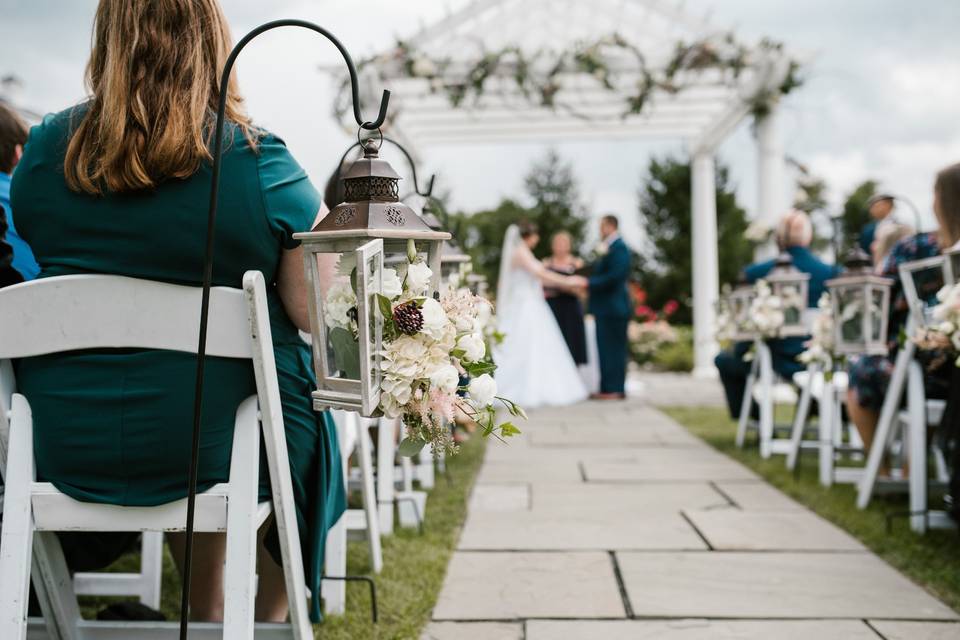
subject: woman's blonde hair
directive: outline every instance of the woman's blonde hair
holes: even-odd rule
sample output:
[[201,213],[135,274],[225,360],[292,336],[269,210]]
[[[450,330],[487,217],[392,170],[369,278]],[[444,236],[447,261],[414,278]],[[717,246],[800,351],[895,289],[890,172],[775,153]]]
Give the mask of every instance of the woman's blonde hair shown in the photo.
[[915,231],[911,226],[892,222],[883,222],[877,226],[875,233],[874,245],[872,248],[874,265],[879,267],[880,265],[884,264],[885,260],[897,243],[905,238],[914,235]]
[[[190,177],[210,155],[209,146],[219,94],[220,75],[231,47],[229,27],[216,0],[100,0],[95,17],[91,55],[87,67],[86,82],[92,98],[68,145],[64,167],[67,184],[72,190],[94,194],[135,191],[152,188],[165,179]],[[225,117],[237,124],[253,147],[257,135],[242,107],[234,77],[229,81]]]

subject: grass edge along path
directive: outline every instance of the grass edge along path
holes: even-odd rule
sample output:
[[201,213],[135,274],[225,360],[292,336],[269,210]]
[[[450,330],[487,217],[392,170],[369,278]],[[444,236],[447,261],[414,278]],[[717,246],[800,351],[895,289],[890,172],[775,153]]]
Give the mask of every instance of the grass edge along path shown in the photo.
[[744,450],[735,446],[736,423],[730,419],[725,409],[718,407],[680,407],[664,406],[658,408],[714,448],[747,466],[776,488],[849,533],[884,560],[952,608],[960,613],[960,536],[954,531],[934,530],[920,536],[912,532],[905,518],[894,519],[892,533],[887,532],[886,514],[907,509],[907,497],[903,495],[873,498],[866,510],[857,509],[855,486],[847,484],[837,484],[825,488],[818,483],[816,453],[812,451],[801,454],[799,475],[787,470],[783,456],[774,456],[765,460],[760,457],[755,439],[749,438]]

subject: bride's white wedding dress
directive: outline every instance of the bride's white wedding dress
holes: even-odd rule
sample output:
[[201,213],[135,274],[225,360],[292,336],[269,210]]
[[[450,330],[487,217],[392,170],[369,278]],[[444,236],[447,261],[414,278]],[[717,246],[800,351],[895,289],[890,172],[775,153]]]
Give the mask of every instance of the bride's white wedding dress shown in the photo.
[[557,278],[538,261],[520,237],[516,225],[509,227],[504,241],[497,295],[497,314],[500,331],[506,335],[504,341],[494,349],[494,358],[497,365],[495,376],[499,395],[511,399],[525,408],[574,404],[587,398],[588,394],[554,316],[545,300],[540,277]]

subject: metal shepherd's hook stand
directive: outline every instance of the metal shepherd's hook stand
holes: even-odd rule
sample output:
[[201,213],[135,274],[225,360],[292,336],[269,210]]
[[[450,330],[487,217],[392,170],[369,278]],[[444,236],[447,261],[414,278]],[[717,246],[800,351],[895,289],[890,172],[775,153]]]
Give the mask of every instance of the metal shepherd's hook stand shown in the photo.
[[252,30],[239,41],[228,57],[220,80],[218,108],[214,132],[214,143],[211,185],[202,284],[202,297],[199,328],[193,420],[192,446],[189,478],[186,529],[186,542],[180,618],[180,640],[187,639],[195,508],[198,471],[198,461],[204,377],[205,356],[213,262],[213,256],[223,142],[223,128],[230,77],[235,62],[240,53],[250,41],[265,32],[280,27],[299,27],[311,30],[323,36],[333,43],[342,56],[348,68],[351,85],[354,117],[361,129],[376,130],[382,125],[386,117],[390,91],[383,92],[377,118],[374,122],[364,121],[360,112],[357,70],[346,48],[332,33],[317,24],[297,19],[282,19],[266,23]]

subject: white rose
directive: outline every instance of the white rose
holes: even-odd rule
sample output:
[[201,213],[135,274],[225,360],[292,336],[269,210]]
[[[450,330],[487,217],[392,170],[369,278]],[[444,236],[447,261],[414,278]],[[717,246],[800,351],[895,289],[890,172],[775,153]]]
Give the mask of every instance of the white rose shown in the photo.
[[406,285],[410,292],[415,296],[425,295],[428,289],[432,275],[431,269],[424,262],[417,262],[408,265],[406,276]]
[[459,385],[459,372],[452,364],[446,363],[435,368],[431,371],[429,376],[431,387],[438,389],[445,393],[454,393],[457,389]]
[[395,269],[389,268],[383,269],[382,294],[390,300],[394,300],[402,294],[402,283]]
[[428,298],[423,301],[423,305],[420,310],[423,318],[423,332],[436,338],[440,336],[448,322],[448,318],[441,304],[432,298]]
[[492,404],[497,392],[497,386],[496,382],[492,376],[488,374],[484,374],[476,378],[472,379],[468,387],[470,397],[474,404],[479,407],[486,407]]
[[486,353],[486,346],[482,335],[474,333],[462,336],[457,342],[457,346],[464,351],[463,359],[468,362],[478,362],[482,360]]

